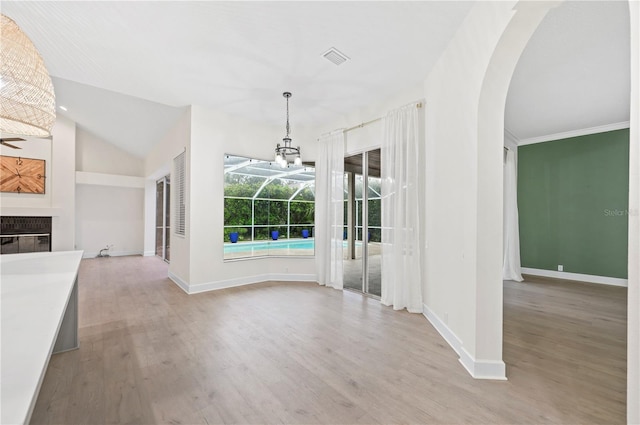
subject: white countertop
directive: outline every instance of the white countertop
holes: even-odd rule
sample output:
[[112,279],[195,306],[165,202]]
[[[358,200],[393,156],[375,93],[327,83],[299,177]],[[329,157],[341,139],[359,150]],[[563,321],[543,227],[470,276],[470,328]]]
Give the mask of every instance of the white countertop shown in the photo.
[[50,252],[0,255],[1,356],[0,360],[1,404],[0,423],[4,424],[25,423],[29,418],[37,397],[56,339],[58,332],[77,274],[83,251]]

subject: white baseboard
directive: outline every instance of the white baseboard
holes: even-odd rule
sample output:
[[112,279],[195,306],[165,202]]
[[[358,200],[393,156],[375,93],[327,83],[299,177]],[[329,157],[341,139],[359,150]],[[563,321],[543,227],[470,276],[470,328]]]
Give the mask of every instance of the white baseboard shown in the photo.
[[474,358],[461,346],[461,351],[459,361],[472,377],[476,379],[499,380],[507,380],[506,375],[506,368],[505,363],[501,360],[498,361],[494,360],[478,360]]
[[272,273],[268,275],[269,277],[269,281],[280,281],[301,282],[317,282],[317,274],[282,274]]
[[423,304],[423,314],[427,319],[434,327],[457,354],[460,356],[462,346],[462,342],[457,336],[426,304]]
[[156,251],[144,251],[143,256],[147,257],[151,257],[156,255],[155,252]]
[[[144,254],[140,251],[113,251],[107,254],[111,257],[126,256],[139,255]],[[95,258],[99,255],[99,251],[84,251],[82,259],[83,258],[85,259],[90,258]]]
[[194,294],[216,290],[242,286],[255,283],[264,282],[268,280],[268,274],[264,274],[260,275],[256,275],[238,278],[189,285],[187,293]]
[[187,294],[189,294],[189,285],[179,277],[171,272],[169,270],[168,275],[169,279],[171,280],[181,289]]
[[[269,273],[230,279],[183,286],[178,285],[189,294],[194,294],[216,290],[229,288],[264,282],[271,281],[292,281],[315,282],[317,278],[315,274],[284,274]],[[183,285],[185,283],[181,281]]]
[[451,347],[459,356],[459,360],[462,365],[474,379],[506,380],[506,368],[505,363],[501,360],[497,361],[493,360],[475,360],[464,348],[462,342],[452,330],[425,304],[423,304],[423,314]]
[[600,276],[583,274],[540,269],[528,268],[521,268],[522,273],[535,276],[548,277],[569,280],[593,283],[617,286],[628,287],[628,279],[615,278],[611,277]]

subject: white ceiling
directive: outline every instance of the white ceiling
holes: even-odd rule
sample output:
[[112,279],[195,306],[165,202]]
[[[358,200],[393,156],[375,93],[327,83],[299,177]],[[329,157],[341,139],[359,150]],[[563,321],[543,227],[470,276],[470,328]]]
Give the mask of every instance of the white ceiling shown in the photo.
[[[79,2],[52,1],[48,2],[2,1],[2,12],[15,20],[40,51],[54,80],[59,103],[69,108],[67,114],[84,127],[109,141],[139,156],[144,155],[158,138],[152,128],[149,137],[140,137],[147,127],[134,128],[129,108],[140,113],[140,104],[131,107],[132,97],[117,98],[119,93],[166,105],[164,115],[176,114],[171,108],[193,104],[207,106],[255,120],[284,126],[285,101],[281,92],[291,91],[291,126],[325,122],[423,81],[470,8],[471,2]],[[334,46],[352,59],[338,67],[320,56]],[[126,134],[134,134],[136,146],[132,146]],[[99,95],[95,87],[113,92]],[[104,116],[96,115],[103,107],[109,112]],[[153,113],[140,115],[153,121]],[[167,124],[160,116],[157,120],[160,126]],[[118,114],[118,104],[127,109]],[[162,105],[153,105],[160,112]]]
[[549,12],[529,42],[519,61],[513,76],[507,99],[505,115],[505,126],[521,140],[628,121],[630,96],[630,29],[629,6],[627,1],[567,1]]
[[52,77],[57,105],[66,107],[67,111],[58,110],[58,114],[66,115],[83,128],[128,152],[140,158],[144,158],[154,144],[160,140],[171,128],[184,111],[185,107],[174,107],[137,97],[95,87],[56,77]]
[[[473,2],[444,1],[404,2],[215,2],[57,1],[30,2],[2,0],[2,12],[16,21],[39,49],[53,78],[58,104],[69,108],[63,113],[90,132],[139,157],[143,158],[189,104],[203,105],[262,122],[284,126],[284,91],[291,91],[291,127],[325,122],[422,82],[468,12]],[[515,72],[507,103],[506,126],[520,139],[629,119],[629,22],[627,2],[570,2],[552,10],[532,39]],[[320,55],[334,46],[352,59],[337,67]]]

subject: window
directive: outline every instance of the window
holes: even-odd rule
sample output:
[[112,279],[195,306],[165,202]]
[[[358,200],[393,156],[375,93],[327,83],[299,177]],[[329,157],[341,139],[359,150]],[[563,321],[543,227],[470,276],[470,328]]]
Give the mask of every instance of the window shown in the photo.
[[291,165],[285,168],[273,162],[225,154],[224,163],[224,258],[229,259],[272,255],[276,256],[303,255],[314,255],[315,171],[312,166],[297,166]]

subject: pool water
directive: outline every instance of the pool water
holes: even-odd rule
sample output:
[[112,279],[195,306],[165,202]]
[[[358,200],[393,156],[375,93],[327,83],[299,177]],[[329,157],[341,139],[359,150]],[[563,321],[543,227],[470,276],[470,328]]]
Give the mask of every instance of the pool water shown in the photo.
[[249,242],[225,243],[224,248],[224,253],[234,253],[262,251],[280,249],[310,250],[312,255],[315,246],[313,238],[311,238],[300,240],[295,239],[289,240],[263,241]]

